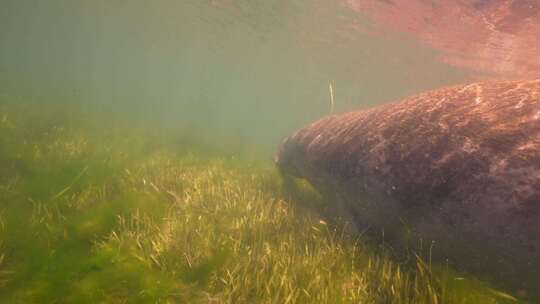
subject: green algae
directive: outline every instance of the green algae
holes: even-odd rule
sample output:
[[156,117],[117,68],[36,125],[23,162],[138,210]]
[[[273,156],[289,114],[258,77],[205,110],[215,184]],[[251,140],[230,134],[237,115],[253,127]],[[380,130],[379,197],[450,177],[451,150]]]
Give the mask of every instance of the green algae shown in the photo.
[[[18,111],[15,106],[2,108],[1,116],[9,117],[0,126],[0,162],[4,168],[0,177],[0,302],[21,303],[316,303],[516,303],[514,296],[492,289],[486,282],[419,260],[403,264],[367,241],[350,235],[313,211],[329,206],[306,182],[282,179],[268,159],[243,156],[250,149],[213,148],[209,141],[198,146],[196,139],[181,133],[163,133],[147,125],[139,130],[121,122],[103,124],[87,119],[79,124],[74,123],[77,111],[60,119],[49,119],[54,111],[38,114]],[[26,124],[30,114],[32,123]]]

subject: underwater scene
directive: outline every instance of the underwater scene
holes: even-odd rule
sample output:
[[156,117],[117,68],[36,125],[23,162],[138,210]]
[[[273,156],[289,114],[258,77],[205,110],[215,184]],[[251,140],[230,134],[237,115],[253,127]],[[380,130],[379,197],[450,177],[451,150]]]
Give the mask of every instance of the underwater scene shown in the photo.
[[469,304],[540,303],[540,3],[534,0],[467,0],[445,1],[407,0],[135,0],[129,1],[1,0],[0,19],[0,303],[294,303]]

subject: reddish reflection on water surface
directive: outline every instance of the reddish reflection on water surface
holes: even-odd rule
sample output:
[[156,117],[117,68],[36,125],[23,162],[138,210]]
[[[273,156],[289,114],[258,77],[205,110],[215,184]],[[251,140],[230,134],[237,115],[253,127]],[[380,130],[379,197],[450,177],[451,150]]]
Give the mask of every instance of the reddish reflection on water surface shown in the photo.
[[355,11],[367,13],[375,23],[396,31],[407,32],[424,43],[442,52],[441,60],[453,65],[469,68],[479,71],[493,73],[501,77],[540,77],[540,1],[536,0],[458,0],[446,1],[424,0],[346,0],[346,5]]

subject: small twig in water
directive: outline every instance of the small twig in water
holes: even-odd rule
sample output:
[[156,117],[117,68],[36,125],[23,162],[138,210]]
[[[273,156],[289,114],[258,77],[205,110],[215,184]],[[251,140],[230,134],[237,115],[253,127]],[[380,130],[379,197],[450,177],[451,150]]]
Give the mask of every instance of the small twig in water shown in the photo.
[[331,82],[329,82],[329,86],[330,100],[330,106],[331,106],[330,110],[330,114],[333,114],[334,110],[335,103],[334,102],[334,92],[333,87]]
[[85,166],[79,174],[71,183],[71,184],[55,195],[52,199],[53,200],[55,200],[60,197],[64,194],[71,189],[71,188],[84,174],[87,171],[88,167],[89,166]]

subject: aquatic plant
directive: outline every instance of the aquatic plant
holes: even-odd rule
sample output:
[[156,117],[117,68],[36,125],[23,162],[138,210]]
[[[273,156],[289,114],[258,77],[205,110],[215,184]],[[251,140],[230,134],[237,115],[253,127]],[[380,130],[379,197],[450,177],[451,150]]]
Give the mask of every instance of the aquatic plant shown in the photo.
[[182,303],[514,303],[514,297],[493,290],[483,282],[454,272],[446,266],[433,265],[417,255],[411,263],[399,263],[385,250],[379,249],[367,240],[348,235],[345,229],[311,211],[327,203],[308,185],[300,181],[288,181],[296,187],[288,187],[269,161],[244,158],[235,151],[228,154],[199,153],[196,141],[173,133],[162,133],[148,125],[136,128],[120,119],[105,123],[87,118],[76,124],[69,122],[82,113],[75,112],[58,120],[54,111],[48,113],[24,112],[14,105],[1,108],[0,117],[8,117],[12,125],[0,127],[0,161],[5,169],[0,176],[0,302],[13,303]]

